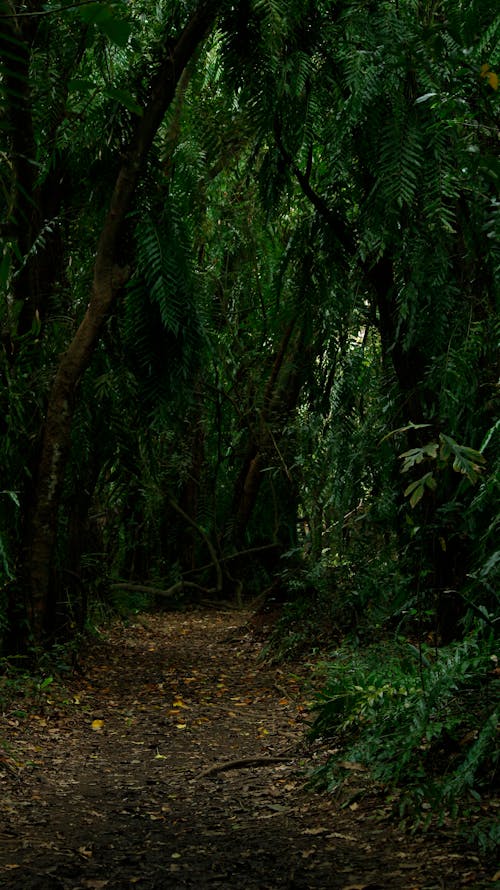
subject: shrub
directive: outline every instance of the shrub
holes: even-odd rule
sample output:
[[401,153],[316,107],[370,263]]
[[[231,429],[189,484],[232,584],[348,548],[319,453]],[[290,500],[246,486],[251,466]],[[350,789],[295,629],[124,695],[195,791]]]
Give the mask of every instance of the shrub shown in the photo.
[[419,825],[436,815],[442,820],[446,815],[458,816],[472,802],[480,803],[482,791],[491,787],[499,761],[498,726],[500,711],[500,675],[493,637],[484,638],[480,628],[467,639],[437,650],[416,646],[402,639],[370,646],[361,652],[344,645],[326,666],[326,682],[314,705],[315,719],[311,730],[313,737],[335,738],[340,750],[315,775],[314,779],[332,790],[340,785],[345,774],[341,765],[345,760],[361,762],[369,768],[374,779],[388,788],[399,789],[400,814]]

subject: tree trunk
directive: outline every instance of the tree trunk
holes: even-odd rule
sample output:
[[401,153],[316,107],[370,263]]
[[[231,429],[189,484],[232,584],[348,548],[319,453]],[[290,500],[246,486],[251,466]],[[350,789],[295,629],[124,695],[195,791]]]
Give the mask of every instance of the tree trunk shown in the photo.
[[215,18],[214,3],[200,5],[182,32],[174,47],[165,47],[162,61],[152,84],[149,100],[137,124],[117,178],[97,248],[90,303],[83,319],[71,343],[62,357],[50,392],[43,435],[28,542],[28,619],[33,643],[41,645],[48,630],[48,609],[53,557],[56,540],[58,511],[70,445],[72,422],[77,388],[83,374],[90,362],[103,326],[128,275],[128,270],[119,268],[116,263],[123,226],[148,153],[168,106],[174,97],[177,83],[186,65],[197,49]]
[[249,443],[242,467],[235,484],[232,509],[234,542],[238,547],[243,544],[244,535],[257,501],[263,477],[262,471],[269,460],[269,455],[277,452],[281,461],[278,443],[282,437],[282,431],[286,422],[291,416],[297,404],[304,376],[304,372],[311,358],[310,350],[304,346],[304,331],[303,326],[293,340],[292,336],[297,319],[292,319],[283,336],[266,388],[262,410],[259,419],[259,432],[257,437]]

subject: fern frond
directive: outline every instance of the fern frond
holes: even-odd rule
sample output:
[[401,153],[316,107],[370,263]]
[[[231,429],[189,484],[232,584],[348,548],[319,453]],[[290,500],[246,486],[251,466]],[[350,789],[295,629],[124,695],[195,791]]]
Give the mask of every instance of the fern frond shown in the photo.
[[380,163],[376,187],[379,191],[382,202],[386,202],[391,206],[399,209],[405,205],[411,205],[416,195],[422,161],[422,150],[421,135],[413,115],[395,112],[386,122],[383,128],[380,145]]

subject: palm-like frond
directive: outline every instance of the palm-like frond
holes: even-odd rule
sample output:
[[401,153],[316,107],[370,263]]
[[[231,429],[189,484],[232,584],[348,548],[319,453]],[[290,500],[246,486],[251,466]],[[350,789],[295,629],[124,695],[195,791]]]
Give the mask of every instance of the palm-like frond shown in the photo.
[[196,279],[188,251],[183,224],[172,201],[157,220],[150,214],[144,214],[136,228],[136,270],[127,290],[123,318],[123,330],[126,348],[133,357],[144,393],[152,405],[157,407],[166,396],[178,392],[179,385],[192,377],[199,353],[201,335],[195,299]]

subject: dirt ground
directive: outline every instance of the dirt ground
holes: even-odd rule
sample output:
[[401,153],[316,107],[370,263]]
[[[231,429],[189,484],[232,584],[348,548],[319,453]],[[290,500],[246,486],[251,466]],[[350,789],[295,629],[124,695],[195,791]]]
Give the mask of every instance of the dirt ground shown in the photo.
[[364,773],[353,770],[352,784],[342,798],[306,790],[306,774],[324,753],[304,743],[309,668],[307,664],[272,666],[259,659],[262,646],[244,613],[195,612],[141,616],[126,625],[118,622],[89,645],[78,670],[63,688],[54,684],[39,692],[37,708],[14,702],[0,720],[0,887],[9,890],[165,890],[169,888],[227,888],[357,890],[443,890],[498,887],[495,874],[446,830],[410,837],[397,829],[382,791],[369,787]]

